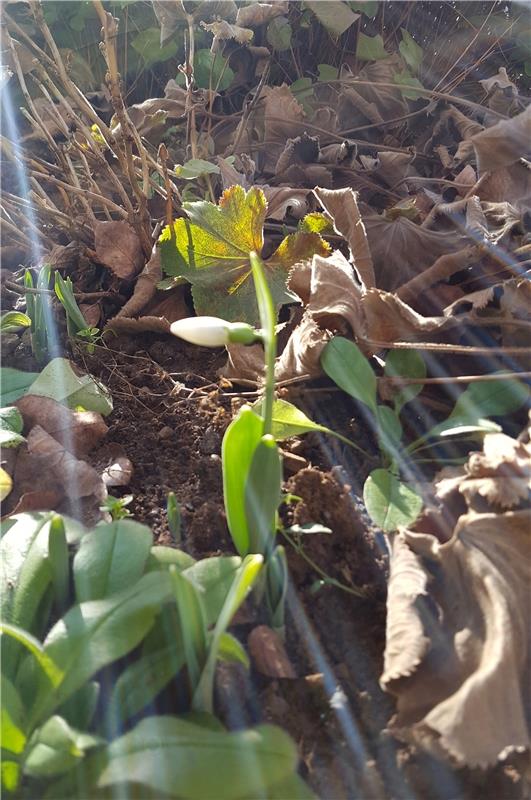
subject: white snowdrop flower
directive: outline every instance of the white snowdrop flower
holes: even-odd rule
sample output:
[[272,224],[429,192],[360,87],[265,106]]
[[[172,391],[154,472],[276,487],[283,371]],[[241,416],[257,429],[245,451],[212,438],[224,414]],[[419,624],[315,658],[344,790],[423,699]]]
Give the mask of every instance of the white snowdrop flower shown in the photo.
[[215,347],[224,346],[231,343],[251,344],[261,340],[260,334],[251,326],[245,323],[231,323],[220,318],[208,316],[198,316],[179,320],[171,324],[170,329],[172,334],[196,345],[208,347]]

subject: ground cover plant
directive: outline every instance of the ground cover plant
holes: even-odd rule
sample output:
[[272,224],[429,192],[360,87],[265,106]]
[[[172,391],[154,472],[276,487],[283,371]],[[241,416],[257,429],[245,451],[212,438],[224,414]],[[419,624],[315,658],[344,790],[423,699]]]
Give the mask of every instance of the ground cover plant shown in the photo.
[[522,3],[173,0],[162,2],[28,2],[2,5],[1,341],[0,464],[2,580],[2,789],[7,797],[346,798],[525,798],[529,791],[529,627],[528,623],[530,450],[529,435],[530,18]]

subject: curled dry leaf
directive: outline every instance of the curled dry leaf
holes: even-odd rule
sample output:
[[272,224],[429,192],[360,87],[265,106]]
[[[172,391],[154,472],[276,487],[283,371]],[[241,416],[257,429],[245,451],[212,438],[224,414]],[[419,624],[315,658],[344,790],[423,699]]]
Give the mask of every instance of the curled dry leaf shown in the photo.
[[132,318],[139,314],[145,307],[155,294],[157,285],[161,279],[162,275],[159,249],[154,247],[151,257],[138,277],[136,281],[134,291],[132,296],[128,301],[120,310],[116,316],[107,323],[107,328],[114,329],[114,325],[116,321],[122,318]]
[[143,267],[144,259],[141,243],[137,234],[131,226],[125,221],[107,221],[94,223],[95,249],[99,261],[111,270],[119,279],[132,280]]
[[285,0],[284,1],[272,3],[253,3],[247,6],[241,6],[238,10],[236,18],[236,24],[242,27],[257,27],[266,23],[272,19],[283,14],[287,13],[289,3]]
[[[512,750],[528,748],[531,742],[525,711],[529,703],[529,623],[528,612],[530,568],[529,554],[530,536],[528,504],[531,470],[531,451],[528,434],[517,441],[501,433],[486,435],[482,453],[472,453],[464,469],[444,470],[436,484],[436,494],[441,506],[434,514],[423,514],[413,531],[403,530],[395,536],[392,547],[388,601],[387,638],[382,686],[397,695],[398,714],[392,724],[394,732],[432,751],[452,756],[461,765],[486,767]],[[454,525],[449,540],[442,542],[449,524]]]
[[350,257],[363,287],[371,288],[376,285],[372,258],[365,227],[358,208],[356,194],[350,189],[331,190],[316,188],[314,193],[326,211],[332,219],[336,233],[344,237],[349,245]]
[[270,218],[282,221],[288,213],[296,219],[302,219],[309,210],[307,198],[310,191],[308,188],[294,188],[286,186],[272,187],[274,186],[261,186],[267,201],[267,218]]
[[15,404],[24,419],[24,431],[29,431],[38,425],[71,453],[77,457],[85,455],[95,448],[107,434],[108,428],[100,413],[87,411],[76,412],[50,398],[28,394],[19,399]]
[[437,232],[420,226],[402,215],[392,219],[382,215],[368,215],[363,217],[374,265],[377,288],[391,291],[429,267],[441,256],[458,250],[470,243],[468,238],[454,230]]
[[271,678],[283,679],[296,677],[296,672],[287,654],[282,641],[277,633],[266,625],[259,625],[253,629],[248,638],[248,647],[251,658],[256,669],[263,674]]
[[489,171],[495,171],[505,167],[509,167],[521,158],[529,158],[531,154],[531,105],[523,112],[512,119],[504,120],[472,136],[471,141],[475,150],[479,174]]

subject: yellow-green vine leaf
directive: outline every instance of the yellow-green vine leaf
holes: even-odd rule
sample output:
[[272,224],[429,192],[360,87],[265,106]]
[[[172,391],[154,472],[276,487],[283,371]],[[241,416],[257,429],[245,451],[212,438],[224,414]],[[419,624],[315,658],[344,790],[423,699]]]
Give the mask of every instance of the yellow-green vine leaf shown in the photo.
[[[247,192],[240,186],[232,186],[224,192],[218,205],[205,201],[184,203],[183,207],[189,217],[176,220],[172,227],[166,226],[159,239],[162,266],[165,274],[183,278],[192,284],[192,296],[197,314],[216,316],[231,321],[242,321],[257,325],[259,316],[249,256],[251,250],[260,254],[263,246],[263,228],[267,207],[266,199],[261,189],[254,187]],[[277,310],[285,303],[293,302],[298,299],[287,290],[286,283],[289,268],[297,261],[317,253],[328,254],[328,247],[317,234],[302,233],[289,236],[282,242],[272,258],[265,262],[267,280]]]

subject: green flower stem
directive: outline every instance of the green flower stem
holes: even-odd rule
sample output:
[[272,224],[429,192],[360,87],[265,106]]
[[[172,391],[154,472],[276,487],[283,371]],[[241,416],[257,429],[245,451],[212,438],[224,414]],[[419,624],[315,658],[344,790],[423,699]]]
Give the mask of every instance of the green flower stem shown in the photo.
[[263,409],[264,426],[263,431],[264,435],[270,434],[272,430],[275,378],[274,371],[276,355],[276,315],[270,291],[265,276],[263,263],[259,256],[254,251],[250,253],[250,261],[253,273],[260,317],[265,360],[265,389]]

